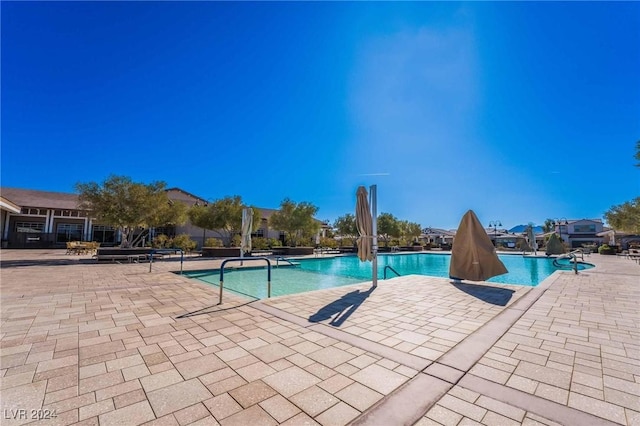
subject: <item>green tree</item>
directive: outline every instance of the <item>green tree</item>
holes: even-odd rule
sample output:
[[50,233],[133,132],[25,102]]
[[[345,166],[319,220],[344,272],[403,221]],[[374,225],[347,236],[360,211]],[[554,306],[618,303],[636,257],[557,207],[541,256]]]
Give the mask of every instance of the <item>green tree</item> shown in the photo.
[[[604,215],[605,219],[610,226],[619,231],[627,232],[636,234],[640,234],[640,197],[635,197],[637,198],[619,205],[612,206]],[[640,167],[640,140],[636,142],[636,148],[635,159],[639,161],[636,165],[636,167]]]
[[385,243],[385,247],[388,247],[389,241],[392,238],[398,238],[400,235],[400,226],[397,218],[389,213],[381,213],[377,219],[377,230],[382,239]]
[[[197,203],[189,209],[187,213],[190,223],[195,226],[203,229],[203,246],[210,247],[214,247],[214,246],[207,245],[207,241],[212,239],[206,237],[206,230],[211,230],[213,226],[211,216],[209,213],[208,205],[201,205]],[[219,239],[216,240],[220,241]]]
[[[155,182],[147,184],[133,182],[129,177],[112,175],[101,184],[95,182],[81,183],[76,183],[76,190],[79,194],[79,208],[86,210],[98,221],[103,224],[115,227],[120,231],[121,238],[121,247],[130,247],[139,244],[150,228],[185,223],[187,207],[182,203],[171,201],[168,197],[165,182]],[[140,231],[135,239],[135,231]]]
[[[244,208],[249,207],[243,203],[240,196],[228,196],[221,199],[217,200],[206,206],[194,206],[189,210],[188,215],[191,223],[196,226],[204,229],[213,231],[221,238],[225,246],[228,247],[232,245],[234,236],[240,234],[242,230],[242,212]],[[256,230],[260,227],[261,218],[259,209],[252,207],[253,211],[253,224],[252,231]]]
[[307,202],[303,202],[297,203],[287,198],[281,202],[280,209],[272,214],[269,220],[269,224],[272,228],[284,231],[291,245],[296,246],[304,239],[313,237],[320,230],[320,222],[313,218],[319,209],[312,204]]
[[417,240],[417,238],[421,235],[422,231],[421,225],[416,223],[407,221],[407,220],[399,221],[400,235],[404,241],[404,244],[408,245]]
[[551,219],[546,219],[543,226],[542,227],[544,233],[546,233],[554,231],[555,227],[555,221]]
[[355,215],[350,213],[348,213],[343,216],[338,217],[334,222],[333,226],[338,234],[342,237],[350,237],[357,236],[358,232],[356,224]]
[[622,204],[612,206],[604,215],[608,224],[616,230],[626,232],[637,234],[640,234],[640,196],[631,201],[628,201]]

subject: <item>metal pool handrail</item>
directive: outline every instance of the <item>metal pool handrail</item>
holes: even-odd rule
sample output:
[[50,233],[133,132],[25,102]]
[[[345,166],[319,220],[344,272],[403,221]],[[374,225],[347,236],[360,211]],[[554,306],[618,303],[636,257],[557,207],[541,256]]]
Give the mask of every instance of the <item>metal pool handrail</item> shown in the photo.
[[235,258],[230,258],[223,261],[220,268],[219,302],[218,305],[222,304],[223,286],[224,268],[225,264],[231,261],[259,260],[265,260],[267,263],[267,271],[268,275],[267,290],[267,297],[270,298],[271,290],[271,263],[269,259],[265,257],[251,257],[249,258],[237,257]]
[[573,266],[569,265],[573,270],[575,274],[578,274],[578,254],[584,262],[584,254],[581,249],[577,249],[566,254],[564,254],[554,259],[553,262],[554,266],[562,268],[566,266],[557,262],[558,260],[566,258],[569,259],[570,262],[573,261]]
[[396,270],[389,265],[386,265],[383,271],[383,279],[386,280],[387,278],[387,269],[389,269],[392,271],[399,277],[401,276]]
[[276,260],[276,267],[279,267],[279,261],[281,260],[286,262],[290,264],[290,265],[295,267],[296,265],[296,264],[287,259],[283,257],[277,257]]

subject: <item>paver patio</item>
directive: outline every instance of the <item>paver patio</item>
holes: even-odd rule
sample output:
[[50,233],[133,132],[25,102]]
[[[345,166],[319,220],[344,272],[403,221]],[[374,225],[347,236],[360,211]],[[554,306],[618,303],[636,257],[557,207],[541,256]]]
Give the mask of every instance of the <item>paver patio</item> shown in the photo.
[[[580,273],[557,272],[536,288],[485,283],[456,286],[441,278],[409,276],[382,281],[372,292],[369,283],[253,302],[226,291],[223,306],[217,306],[218,289],[170,272],[180,268],[176,259],[149,264],[96,264],[83,257],[64,256],[64,251],[1,251],[0,362],[2,424],[155,424],[286,425],[401,424],[640,424],[639,278],[640,267],[629,259],[596,255],[586,258],[597,267]],[[195,258],[185,261],[185,269],[217,268],[221,261]]]

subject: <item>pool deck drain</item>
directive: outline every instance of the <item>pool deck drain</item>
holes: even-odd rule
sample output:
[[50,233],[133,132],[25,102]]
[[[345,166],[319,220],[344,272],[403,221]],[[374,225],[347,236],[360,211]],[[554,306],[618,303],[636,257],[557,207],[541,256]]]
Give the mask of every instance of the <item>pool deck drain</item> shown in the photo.
[[[557,272],[535,288],[484,283],[455,286],[440,278],[409,276],[384,281],[372,292],[368,283],[254,302],[225,292],[223,306],[217,306],[217,290],[173,273],[177,262],[158,262],[148,274],[148,264],[97,265],[82,257],[71,259],[60,252],[3,250],[0,289],[0,373],[3,413],[18,413],[20,409],[55,412],[56,418],[40,420],[41,424],[237,424],[406,425],[453,424],[640,424],[640,362],[638,302],[640,269],[635,262],[613,256],[591,255],[596,268],[579,273]],[[196,258],[186,260],[184,270],[215,269],[221,261]],[[37,419],[4,416],[2,424],[26,424]]]

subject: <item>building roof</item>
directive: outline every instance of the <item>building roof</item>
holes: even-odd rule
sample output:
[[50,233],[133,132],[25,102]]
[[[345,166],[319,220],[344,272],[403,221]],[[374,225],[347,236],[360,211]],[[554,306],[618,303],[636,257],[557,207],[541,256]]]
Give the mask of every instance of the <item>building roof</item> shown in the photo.
[[583,219],[573,219],[567,220],[568,224],[573,224],[573,223],[585,221],[590,222],[602,223],[602,219],[597,218],[595,219],[589,219],[585,218]]
[[274,213],[278,211],[277,209],[274,209],[255,207],[259,210],[261,218],[264,219],[269,219]]
[[20,206],[17,205],[2,196],[0,196],[0,209],[14,213],[19,213],[21,210]]
[[0,192],[1,196],[17,206],[24,207],[59,209],[72,210],[78,209],[78,195],[69,193],[43,191],[26,189],[1,187]]
[[[9,208],[14,207],[19,210],[23,207],[74,210],[78,210],[79,198],[78,194],[15,188],[0,187],[0,196]],[[172,200],[184,202],[191,206],[197,202],[205,204],[209,201],[176,187],[165,189]],[[258,208],[262,219],[268,219],[279,209],[262,208]],[[316,219],[319,222],[323,222]]]
[[200,203],[204,205],[208,203],[208,201],[202,198],[181,189],[176,187],[167,189],[166,190],[170,199],[174,201],[180,201],[188,204],[191,206],[196,203]]
[[456,230],[447,230],[438,228],[434,228],[430,227],[428,228],[424,228],[422,234],[424,236],[441,236],[439,235],[446,236],[455,236],[456,232]]

